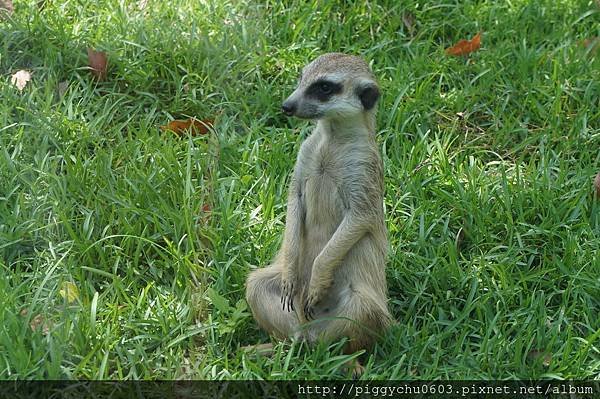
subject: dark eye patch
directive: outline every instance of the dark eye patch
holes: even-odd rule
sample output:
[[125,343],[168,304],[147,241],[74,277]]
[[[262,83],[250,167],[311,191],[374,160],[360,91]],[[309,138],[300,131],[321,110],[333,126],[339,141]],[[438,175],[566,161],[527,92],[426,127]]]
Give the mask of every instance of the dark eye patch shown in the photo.
[[356,92],[365,110],[369,110],[373,108],[378,100],[380,96],[380,92],[376,85],[368,85],[364,87],[358,88]]
[[343,88],[342,84],[334,82],[324,79],[319,79],[311,84],[306,91],[306,95],[313,98],[317,99],[322,102],[328,101],[333,95],[341,93]]

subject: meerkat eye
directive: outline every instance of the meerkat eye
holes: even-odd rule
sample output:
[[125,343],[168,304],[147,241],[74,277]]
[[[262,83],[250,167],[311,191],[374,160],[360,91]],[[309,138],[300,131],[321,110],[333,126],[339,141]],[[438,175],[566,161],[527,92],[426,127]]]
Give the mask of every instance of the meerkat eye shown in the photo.
[[319,87],[321,92],[324,94],[331,94],[333,89],[332,90],[332,86],[328,83],[326,82],[322,82]]

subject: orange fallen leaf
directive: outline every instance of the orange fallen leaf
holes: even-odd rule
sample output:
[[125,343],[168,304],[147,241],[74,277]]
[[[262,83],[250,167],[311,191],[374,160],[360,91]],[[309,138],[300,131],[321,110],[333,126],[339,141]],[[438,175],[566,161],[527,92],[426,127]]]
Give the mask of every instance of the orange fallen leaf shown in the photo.
[[0,0],[0,15],[4,13],[8,15],[9,16],[13,13],[14,9],[13,4],[11,0]]
[[160,126],[161,131],[171,131],[177,134],[184,134],[188,131],[193,135],[203,135],[208,133],[210,128],[212,128],[213,124],[213,120],[210,119],[198,120],[194,118],[192,118],[185,120],[174,120],[170,122],[164,126]]
[[97,51],[91,48],[87,48],[87,52],[88,56],[89,64],[92,73],[96,79],[100,81],[105,79],[107,74],[108,62],[107,56],[105,52]]
[[466,55],[479,49],[481,45],[481,32],[479,32],[470,40],[465,40],[463,39],[453,46],[445,50],[446,54],[456,56]]
[[26,85],[31,79],[31,73],[25,70],[20,70],[11,76],[11,83],[17,87],[19,91],[22,91]]

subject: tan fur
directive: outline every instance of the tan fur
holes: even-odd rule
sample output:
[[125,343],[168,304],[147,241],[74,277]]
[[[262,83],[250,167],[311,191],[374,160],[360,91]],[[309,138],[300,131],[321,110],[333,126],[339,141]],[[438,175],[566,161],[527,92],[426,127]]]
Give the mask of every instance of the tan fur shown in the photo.
[[[305,68],[298,87],[286,102],[295,105],[295,116],[318,120],[315,129],[302,145],[298,155],[288,194],[286,227],[282,247],[270,266],[251,272],[246,283],[246,297],[255,318],[261,327],[279,339],[290,337],[302,338],[314,342],[318,340],[332,341],[344,337],[349,338],[347,353],[370,348],[376,339],[388,326],[392,319],[388,310],[385,265],[388,247],[383,208],[383,178],[382,163],[375,137],[375,106],[365,110],[358,95],[362,87],[377,88],[375,80],[367,64],[361,58],[335,53],[319,57]],[[344,90],[325,102],[307,96],[309,86],[323,77],[341,83]]]

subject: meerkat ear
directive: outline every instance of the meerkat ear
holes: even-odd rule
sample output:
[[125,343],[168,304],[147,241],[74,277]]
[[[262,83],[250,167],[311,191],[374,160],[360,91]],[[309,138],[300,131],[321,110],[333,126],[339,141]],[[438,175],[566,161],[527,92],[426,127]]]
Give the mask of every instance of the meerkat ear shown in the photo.
[[369,83],[369,84],[359,87],[358,92],[358,96],[365,110],[369,110],[373,108],[380,96],[380,92],[378,87],[373,83]]

